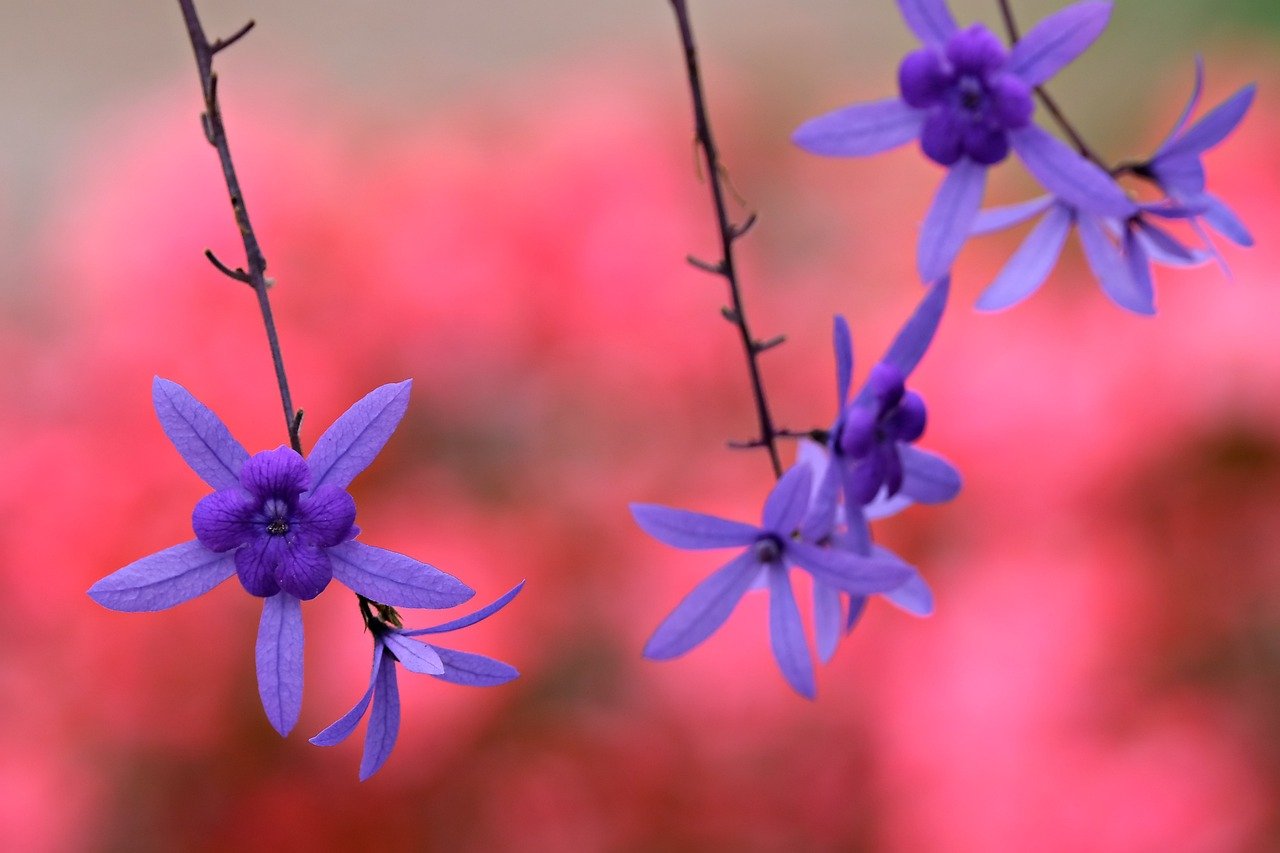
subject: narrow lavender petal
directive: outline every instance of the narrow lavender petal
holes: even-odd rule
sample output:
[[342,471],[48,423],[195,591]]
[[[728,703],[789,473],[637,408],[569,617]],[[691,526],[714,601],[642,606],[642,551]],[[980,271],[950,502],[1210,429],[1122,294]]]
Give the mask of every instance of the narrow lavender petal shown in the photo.
[[1181,199],[1185,199],[1203,194],[1206,184],[1206,173],[1199,156],[1161,157],[1151,161],[1149,168],[1162,189],[1169,195]]
[[846,529],[842,532],[836,545],[840,549],[856,555],[868,556],[871,554],[872,544],[871,535],[866,515],[859,507],[849,510],[846,506]]
[[1111,2],[1078,2],[1044,19],[1023,35],[1011,50],[1005,70],[1015,75],[1031,86],[1039,86],[1084,52],[1103,32],[1108,22],[1112,6]]
[[240,483],[244,489],[264,501],[273,498],[291,501],[310,487],[311,475],[306,463],[300,455],[290,447],[282,445],[275,449],[254,454],[241,468]]
[[444,672],[435,677],[448,682],[466,686],[484,687],[504,684],[517,677],[519,673],[515,668],[503,662],[478,654],[462,652],[440,647],[433,647],[444,664]]
[[904,377],[908,377],[923,357],[935,336],[949,296],[950,276],[944,276],[929,289],[911,316],[901,329],[882,359],[883,363],[891,364],[899,370]]
[[256,644],[256,667],[260,697],[269,720],[273,726],[282,736],[286,736],[297,722],[302,702],[303,678],[303,628],[300,601],[288,593],[282,592],[265,599]]
[[796,564],[812,573],[815,579],[828,583],[846,592],[857,595],[884,592],[899,585],[909,577],[911,570],[899,561],[873,557],[866,557],[832,549],[825,549],[800,542],[789,542],[787,548],[787,555]]
[[314,545],[330,547],[347,540],[356,516],[356,506],[353,498],[342,488],[331,485],[323,485],[301,498],[289,524],[295,535]]
[[369,686],[364,695],[347,714],[310,739],[311,743],[320,746],[332,746],[346,739],[352,732],[365,713],[374,694],[375,684],[384,652],[384,648],[382,642],[374,641],[374,657]]
[[1047,190],[1073,207],[1102,216],[1124,219],[1136,212],[1137,207],[1106,172],[1036,125],[1031,124],[1021,129],[1010,131],[1010,140],[1019,157],[1030,172]]
[[898,7],[903,18],[914,34],[925,44],[944,44],[958,28],[944,0],[898,0]]
[[383,655],[375,680],[374,695],[359,773],[359,781],[364,781],[377,772],[389,756],[396,742],[400,721],[400,703],[394,659],[389,655]]
[[759,528],[748,524],[726,520],[714,516],[652,504],[632,503],[630,507],[634,520],[646,533],[665,544],[678,548],[695,550],[745,546],[754,541],[760,534]]
[[1057,262],[1070,229],[1072,215],[1068,209],[1056,204],[1031,231],[991,284],[983,291],[976,304],[977,309],[990,311],[1007,308],[1027,298],[1040,287]]
[[917,265],[922,281],[932,283],[948,273],[965,240],[980,207],[985,187],[987,167],[962,157],[948,171],[925,217],[917,248]]
[[769,617],[771,646],[774,657],[787,681],[798,694],[810,699],[815,698],[816,690],[813,667],[804,633],[799,611],[791,586],[788,570],[779,564],[768,568],[770,591]]
[[1136,235],[1143,244],[1149,258],[1171,266],[1192,266],[1202,263],[1207,259],[1203,254],[1183,244],[1169,232],[1145,219],[1140,219],[1135,222]]
[[815,581],[813,585],[814,615],[814,625],[818,656],[822,663],[827,663],[832,659],[841,636],[841,629],[844,618],[841,594],[837,588],[821,582]]
[[645,646],[644,657],[655,660],[669,659],[684,654],[705,640],[723,624],[762,569],[753,552],[749,550],[716,571],[696,586],[660,624]]
[[1254,238],[1242,221],[1227,206],[1214,196],[1205,193],[1201,200],[1207,204],[1203,217],[1206,222],[1222,235],[1238,245],[1245,247],[1250,247],[1254,245]]
[[277,580],[282,590],[302,600],[312,600],[322,592],[333,578],[333,566],[324,548],[294,542],[285,547],[277,574]]
[[1196,156],[1217,145],[1236,128],[1251,105],[1256,94],[1256,84],[1248,84],[1225,101],[1203,116],[1182,135],[1165,146],[1160,156],[1164,158],[1183,156]]
[[1137,236],[1137,229],[1130,228],[1125,231],[1123,253],[1129,272],[1129,276],[1135,287],[1135,301],[1143,305],[1151,305],[1154,313],[1154,290],[1150,262],[1143,243]]
[[913,615],[924,617],[931,615],[934,611],[934,599],[931,589],[917,571],[900,586],[884,593],[885,597],[898,607]]
[[220,419],[179,384],[157,376],[153,380],[153,404],[164,431],[188,465],[207,483],[216,490],[239,486],[240,469],[250,456]]
[[826,156],[865,156],[877,154],[904,144],[919,137],[925,113],[910,106],[897,97],[844,107],[806,121],[793,132],[792,141],[801,148],[811,153]]
[[1179,136],[1197,105],[1203,89],[1204,67],[1202,56],[1198,55],[1195,58],[1195,69],[1193,85],[1190,97],[1169,133],[1157,148],[1152,160],[1157,159],[1171,142]]
[[195,539],[166,549],[138,560],[99,580],[89,588],[88,595],[100,605],[120,612],[146,612],[166,609],[207,592],[235,573],[235,563],[231,554],[212,552]]
[[1125,259],[1112,241],[1104,232],[1097,219],[1090,216],[1079,216],[1077,220],[1077,231],[1090,269],[1098,280],[1105,294],[1117,304],[1136,313],[1148,315],[1154,314],[1154,306],[1149,299],[1145,301],[1133,280]]
[[844,631],[849,634],[856,625],[865,611],[866,605],[868,600],[867,596],[851,596],[849,603],[849,608]]
[[403,636],[409,637],[429,634],[449,632],[472,625],[487,618],[503,608],[519,593],[525,584],[523,580],[498,599],[482,608],[470,614],[439,625],[413,630],[398,632]]
[[762,513],[763,528],[787,537],[800,525],[808,508],[812,482],[812,472],[807,466],[793,465],[777,482],[766,499]]
[[196,505],[192,514],[192,525],[198,539],[208,549],[220,552],[228,551],[250,541],[258,532],[252,523],[262,503],[240,487],[236,486],[215,492],[201,499]]
[[1233,280],[1233,275],[1229,266],[1202,222],[1193,218],[1190,223],[1193,230],[1201,241],[1205,252],[1212,259],[1229,281]]
[[839,408],[843,408],[847,402],[854,361],[851,335],[848,323],[842,315],[836,315],[833,324],[833,344],[835,355],[837,374],[837,395]]
[[313,489],[328,484],[344,488],[373,461],[397,427],[407,409],[412,379],[398,383],[383,385],[368,394],[349,408],[319,438],[307,459],[313,478]]
[[962,486],[962,478],[958,471],[942,457],[911,445],[899,445],[905,475],[902,490],[911,500],[924,504],[936,504],[951,500],[958,494]]
[[268,597],[276,595],[280,590],[278,571],[287,547],[285,538],[263,534],[233,552],[237,574],[246,591],[255,596]]
[[379,603],[400,607],[441,609],[455,606],[469,600],[474,594],[473,590],[452,576],[430,565],[401,554],[354,541],[349,541],[327,549],[335,578],[355,592]]
[[397,631],[391,631],[384,638],[384,643],[388,649],[408,671],[420,674],[439,675],[444,671],[444,667],[434,647],[417,640],[403,638]]
[[841,487],[839,465],[828,462],[822,466],[820,473],[816,479],[817,486],[812,492],[809,506],[801,526],[801,539],[815,544],[830,535],[836,523],[839,496]]
[[1046,195],[1022,203],[986,209],[979,212],[970,229],[970,236],[985,235],[1009,228],[1036,216],[1043,212],[1053,205],[1055,200],[1052,196]]

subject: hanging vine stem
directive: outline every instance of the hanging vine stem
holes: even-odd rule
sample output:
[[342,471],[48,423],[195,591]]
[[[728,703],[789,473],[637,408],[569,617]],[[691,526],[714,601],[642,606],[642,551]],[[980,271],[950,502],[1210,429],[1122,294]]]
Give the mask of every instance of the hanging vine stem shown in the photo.
[[300,429],[303,413],[293,407],[279,341],[268,296],[267,264],[249,217],[232,159],[218,99],[218,79],[212,68],[214,56],[237,42],[251,31],[255,23],[251,20],[229,37],[210,43],[197,14],[193,0],[178,0],[196,60],[205,108],[201,118],[206,140],[217,150],[235,219],[244,247],[247,269],[229,267],[208,250],[204,254],[220,272],[232,279],[249,285],[255,292],[265,328],[282,404],[290,445],[301,455]]
[[723,309],[723,316],[735,325],[739,332],[747,362],[759,427],[760,437],[752,441],[730,445],[736,447],[763,447],[767,449],[775,476],[781,477],[782,467],[777,447],[778,432],[772,420],[758,362],[758,355],[784,342],[781,336],[763,342],[752,336],[747,321],[733,255],[733,246],[756,222],[754,213],[738,226],[730,221],[726,207],[723,174],[707,113],[697,54],[687,7],[685,0],[670,0],[679,28],[694,113],[696,139],[703,156],[715,210],[721,248],[721,260],[717,263],[709,263],[693,257],[688,258],[689,263],[699,269],[723,277],[728,285],[732,305]]

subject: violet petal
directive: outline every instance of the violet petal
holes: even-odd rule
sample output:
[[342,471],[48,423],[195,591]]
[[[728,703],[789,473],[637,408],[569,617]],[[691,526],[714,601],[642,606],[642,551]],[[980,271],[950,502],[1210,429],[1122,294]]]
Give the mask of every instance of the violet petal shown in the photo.
[[438,675],[444,672],[444,665],[433,647],[423,642],[405,638],[394,630],[386,634],[383,641],[387,648],[407,670],[421,674]]
[[332,485],[322,485],[301,498],[290,522],[291,531],[306,542],[323,547],[331,547],[349,539],[356,512],[355,500],[342,488]]
[[1179,137],[1168,144],[1161,153],[1160,157],[1196,156],[1218,144],[1237,127],[1252,103],[1256,93],[1256,84],[1249,84],[1239,90],[1225,101],[1206,114],[1189,128]]
[[1103,230],[1097,219],[1091,216],[1083,215],[1077,217],[1077,232],[1089,266],[1107,296],[1120,306],[1140,314],[1154,314],[1154,306],[1149,300],[1144,301],[1119,250]]
[[812,700],[816,694],[813,666],[787,568],[780,566],[771,566],[768,570],[770,590],[769,618],[771,647],[775,660],[787,681],[797,693]]
[[102,578],[89,588],[88,595],[100,605],[120,612],[143,612],[163,610],[198,596],[212,589],[235,573],[234,559],[230,554],[213,552],[195,539],[144,557]]
[[930,284],[946,275],[963,245],[973,221],[980,207],[985,187],[987,167],[963,157],[950,167],[927,213],[922,227],[917,250],[917,265],[922,280]]
[[813,602],[814,626],[818,657],[822,663],[828,663],[832,658],[839,643],[843,618],[843,603],[839,589],[816,580],[813,584]]
[[312,600],[322,592],[333,578],[333,567],[325,549],[312,545],[295,542],[288,544],[284,550],[277,574],[277,580],[282,590],[302,600]]
[[401,631],[400,635],[409,637],[429,634],[449,632],[472,625],[492,615],[507,605],[523,588],[526,581],[522,581],[495,601],[466,616],[458,618],[442,624],[425,628]]
[[845,633],[850,632],[856,625],[865,611],[866,605],[868,600],[868,596],[851,596],[849,602],[849,608],[845,625]]
[[1062,205],[1054,205],[1035,226],[989,286],[981,294],[976,304],[977,309],[988,311],[999,310],[1010,307],[1027,298],[1039,288],[1058,261],[1072,222],[1071,212]]
[[278,571],[288,545],[283,537],[264,534],[257,537],[233,552],[237,574],[243,586],[250,594],[261,597],[275,596],[280,590]]
[[281,445],[275,449],[254,454],[242,467],[240,481],[243,488],[261,500],[278,499],[292,504],[298,496],[310,487],[311,475],[305,461],[298,453],[288,446]]
[[1203,216],[1204,220],[1216,230],[1228,239],[1240,246],[1249,247],[1254,245],[1254,238],[1242,221],[1227,206],[1214,196],[1206,194],[1202,198],[1207,206]]
[[810,153],[827,156],[864,156],[877,154],[904,144],[919,137],[925,114],[910,107],[898,97],[847,106],[813,118],[800,125],[792,134],[792,142]]
[[911,569],[898,561],[872,557],[865,557],[831,549],[825,549],[800,542],[793,542],[788,544],[787,555],[793,562],[812,573],[815,578],[852,594],[865,594],[883,592],[896,587],[909,577]]
[[1073,207],[1086,212],[1123,220],[1137,212],[1137,207],[1107,173],[1063,143],[1034,124],[1025,127],[1009,131],[1009,137],[1014,149],[1028,170],[1047,190]]
[[934,611],[934,599],[931,589],[918,572],[915,572],[901,585],[884,593],[885,597],[901,609],[913,615],[924,617],[931,615]]
[[630,509],[634,519],[640,528],[659,541],[676,548],[695,550],[745,546],[754,541],[760,534],[759,527],[704,514],[652,504],[632,503]]
[[647,642],[643,653],[646,658],[657,660],[674,658],[687,652],[705,640],[723,624],[762,569],[753,552],[748,550],[714,572],[695,587],[661,623]]
[[847,322],[843,316],[835,315],[833,323],[833,345],[835,356],[837,376],[837,389],[838,407],[843,408],[847,402],[854,363],[851,333]]
[[1179,136],[1186,125],[1198,102],[1203,89],[1204,69],[1203,57],[1198,54],[1195,58],[1195,67],[1192,90],[1190,96],[1181,113],[1168,134],[1157,148],[1153,160],[1157,158],[1165,150],[1166,146]]
[[945,308],[949,293],[950,276],[943,276],[931,287],[897,335],[882,359],[883,363],[890,364],[897,368],[904,378],[910,375],[923,357],[935,335]]
[[519,673],[515,668],[505,663],[483,655],[458,651],[439,647],[433,647],[444,664],[444,672],[434,677],[445,681],[461,685],[479,687],[494,686],[506,683],[517,677]]
[[341,718],[310,739],[311,743],[320,746],[332,746],[346,739],[352,732],[366,711],[374,693],[376,678],[380,670],[380,664],[385,650],[381,642],[374,641],[374,657],[369,686],[362,698]]
[[250,456],[240,443],[234,439],[225,424],[209,409],[197,400],[181,385],[158,376],[153,379],[152,399],[158,418],[164,431],[188,465],[207,483],[216,490],[239,486],[240,469]]
[[265,711],[273,727],[283,736],[287,736],[297,721],[301,708],[303,684],[303,626],[299,599],[287,593],[283,592],[265,599],[256,644],[256,665],[259,693]]
[[1005,70],[1015,75],[1031,86],[1039,86],[1082,54],[1103,32],[1108,22],[1112,6],[1111,2],[1079,2],[1065,8],[1040,21],[1022,36],[1012,49]]
[[899,11],[908,26],[919,39],[927,44],[944,44],[958,28],[956,23],[944,0],[897,0]]
[[1021,203],[982,210],[976,217],[970,229],[970,236],[990,234],[1013,226],[1039,215],[1055,203],[1053,196],[1046,195]]
[[962,486],[962,478],[954,466],[940,456],[910,445],[900,445],[899,449],[904,470],[904,479],[901,491],[914,501],[924,504],[936,504],[951,500],[958,494]]
[[318,439],[307,460],[313,476],[313,489],[326,484],[344,488],[373,461],[397,427],[407,409],[412,379],[398,383],[383,385],[368,394],[349,408]]
[[365,781],[380,769],[389,756],[396,742],[400,721],[400,703],[394,659],[385,653],[380,662],[375,680],[374,695],[359,773],[359,781]]
[[808,507],[812,481],[812,471],[806,466],[792,466],[777,482],[767,497],[762,512],[763,529],[785,536],[790,535],[801,523]]
[[260,533],[253,523],[262,503],[238,485],[209,494],[197,503],[192,514],[192,525],[197,537],[206,548],[220,552],[228,551],[246,543]]
[[442,609],[455,606],[469,600],[474,594],[473,590],[452,576],[430,565],[401,554],[354,541],[349,541],[327,549],[335,578],[354,591],[376,602],[399,607]]

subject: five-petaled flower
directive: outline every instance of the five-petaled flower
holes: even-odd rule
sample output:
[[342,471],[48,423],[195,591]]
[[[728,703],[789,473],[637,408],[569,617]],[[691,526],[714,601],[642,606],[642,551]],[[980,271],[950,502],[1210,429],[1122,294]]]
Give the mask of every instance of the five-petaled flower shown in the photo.
[[1028,169],[1051,193],[1082,209],[1104,216],[1127,218],[1136,207],[1105,171],[1032,123],[1032,92],[1082,53],[1104,31],[1112,4],[1093,0],[1076,3],[1043,20],[1008,49],[981,23],[960,30],[943,0],[897,0],[901,15],[924,46],[903,58],[898,75],[900,97],[846,107],[804,122],[795,132],[792,140],[811,153],[833,156],[862,156],[876,154],[918,138],[924,155],[949,170],[924,220],[916,260],[922,281],[933,282],[947,273],[966,239],[982,201],[988,168],[1006,158],[1011,147]]
[[411,381],[381,386],[356,403],[325,431],[306,460],[287,446],[250,456],[219,418],[179,384],[157,377],[153,384],[153,402],[162,427],[188,465],[216,492],[199,501],[192,516],[196,539],[143,558],[98,581],[87,592],[99,604],[118,611],[154,611],[168,608],[205,593],[236,573],[247,592],[265,599],[255,648],[259,691],[270,722],[283,735],[295,725],[301,707],[303,638],[300,602],[316,597],[334,577],[361,596],[392,607],[448,608],[472,598],[474,591],[447,573],[407,556],[356,542],[355,504],[345,490],[350,481],[374,460],[406,412]]
[[808,466],[794,466],[783,475],[765,501],[762,524],[757,526],[693,512],[648,504],[631,504],[632,514],[641,528],[661,542],[682,549],[746,548],[743,552],[697,585],[660,624],[644,648],[644,656],[659,661],[680,656],[704,641],[723,624],[747,590],[762,579],[770,591],[769,621],[772,652],[786,680],[799,694],[812,699],[816,692],[813,668],[789,574],[791,565],[808,571],[814,578],[853,596],[892,590],[908,580],[913,570],[894,557],[860,555],[803,541],[799,528],[809,510],[812,474]]
[[311,743],[322,746],[332,746],[346,739],[372,704],[359,775],[362,782],[376,772],[388,758],[397,738],[400,718],[399,694],[395,665],[397,661],[411,672],[428,674],[445,681],[467,686],[493,686],[505,683],[517,677],[518,671],[509,665],[486,656],[443,648],[410,638],[456,630],[479,622],[501,609],[515,597],[523,586],[523,581],[503,596],[476,612],[437,626],[411,630],[395,628],[376,621],[369,623],[374,639],[374,654],[370,684],[365,694],[348,713],[311,739]]

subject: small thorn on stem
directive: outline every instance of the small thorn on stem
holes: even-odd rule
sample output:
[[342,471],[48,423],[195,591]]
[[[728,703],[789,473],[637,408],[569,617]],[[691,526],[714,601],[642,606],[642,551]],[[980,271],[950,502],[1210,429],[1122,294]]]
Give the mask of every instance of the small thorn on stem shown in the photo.
[[206,140],[212,145],[216,145],[216,137],[212,122],[208,113],[201,113],[201,123]]
[[721,314],[725,319],[731,323],[737,324],[739,321],[739,315],[735,310],[727,306],[722,306],[721,310]]
[[753,348],[756,353],[762,353],[768,350],[776,347],[783,343],[786,339],[785,335],[780,335],[765,341],[757,341],[753,342]]
[[746,220],[740,224],[731,227],[731,233],[732,239],[737,240],[746,234],[757,222],[757,214],[753,212],[749,214]]
[[765,442],[759,439],[753,439],[748,441],[732,440],[727,442],[728,448],[736,450],[746,450],[753,449],[765,446]]
[[249,20],[246,24],[230,36],[224,39],[218,39],[210,45],[210,54],[215,54],[229,47],[238,41],[250,32],[254,27],[256,23],[254,20]]
[[233,279],[252,286],[250,276],[243,269],[238,267],[233,269],[221,262],[211,250],[205,249],[205,256],[211,263],[216,268],[225,275]]
[[298,409],[295,414],[291,424],[290,430],[295,436],[299,433],[304,416],[304,410]]
[[722,262],[717,264],[703,260],[692,255],[688,255],[685,260],[692,266],[702,271],[721,276],[725,275],[725,268]]

